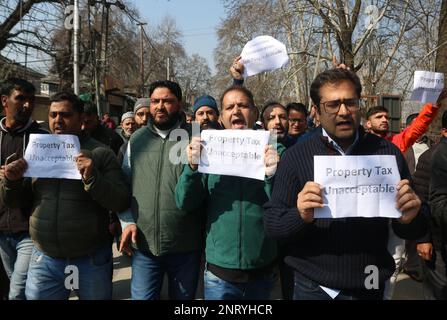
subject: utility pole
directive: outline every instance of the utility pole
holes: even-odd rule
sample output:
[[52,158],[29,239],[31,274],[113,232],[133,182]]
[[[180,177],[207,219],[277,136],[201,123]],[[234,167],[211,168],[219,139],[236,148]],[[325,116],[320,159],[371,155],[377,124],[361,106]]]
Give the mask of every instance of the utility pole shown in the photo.
[[141,82],[141,86],[140,95],[143,96],[144,96],[144,84],[145,86],[144,79],[144,43],[143,39],[144,33],[144,27],[142,27],[148,23],[138,23],[138,24],[140,27],[140,70]]
[[74,81],[73,85],[74,87],[74,93],[79,96],[79,31],[80,27],[79,10],[79,0],[74,0],[74,54],[73,69]]

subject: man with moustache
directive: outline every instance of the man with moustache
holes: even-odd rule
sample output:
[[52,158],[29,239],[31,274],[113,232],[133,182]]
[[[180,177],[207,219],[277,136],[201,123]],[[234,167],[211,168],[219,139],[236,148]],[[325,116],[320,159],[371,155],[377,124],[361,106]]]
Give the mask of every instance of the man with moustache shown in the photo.
[[272,136],[276,137],[278,145],[278,152],[282,155],[286,148],[288,148],[293,145],[295,141],[288,135],[289,125],[287,113],[287,109],[283,105],[276,101],[272,101],[267,103],[263,108],[261,112],[261,117],[264,129],[271,131]]
[[[1,97],[1,101],[5,116],[0,123],[0,141],[2,173],[7,160],[11,161],[22,157],[28,143],[30,134],[35,133],[48,133],[40,128],[38,123],[32,120],[31,117],[34,107],[35,95],[35,89],[33,85],[25,80],[17,78],[9,78],[2,83],[0,91]],[[29,233],[29,225],[28,221],[31,213],[31,208],[23,203],[17,208],[12,208],[2,202],[0,204],[0,256],[10,282],[9,289],[9,300],[25,299],[25,284],[27,276],[29,262],[33,246]],[[2,175],[1,180],[3,184],[5,177]]]
[[200,130],[213,129],[219,129],[219,125],[218,120],[219,116],[219,112],[216,101],[213,97],[208,95],[204,95],[196,99],[193,106],[194,120],[196,122],[200,125]]
[[[204,296],[206,300],[268,300],[277,277],[277,273],[275,268],[277,251],[276,242],[266,236],[262,223],[263,215],[262,205],[267,202],[270,195],[272,178],[276,169],[278,158],[277,152],[270,146],[265,149],[265,164],[266,176],[264,180],[258,180],[234,176],[211,174],[203,174],[198,171],[198,164],[194,160],[200,156],[200,137],[193,137],[192,141],[188,148],[188,161],[176,187],[176,203],[179,208],[193,212],[205,206],[207,219],[206,228],[206,245],[205,249],[206,263],[204,279]],[[256,112],[252,93],[247,88],[240,86],[233,86],[225,90],[221,98],[221,122],[224,130],[244,130],[253,128],[256,117]]]
[[306,133],[308,126],[308,113],[306,107],[301,103],[297,103],[293,102],[286,105],[288,115],[289,123],[289,133],[288,131],[289,136],[293,138],[295,141]]
[[[265,205],[264,224],[268,235],[276,239],[286,241],[290,246],[284,261],[294,270],[295,278],[294,299],[303,300],[313,299],[332,300],[382,299],[386,280],[394,273],[395,265],[391,255],[387,249],[389,220],[395,233],[404,238],[415,239],[426,234],[426,225],[423,215],[418,215],[421,202],[410,186],[410,173],[402,154],[394,145],[384,139],[364,132],[360,125],[360,101],[362,87],[357,75],[348,70],[335,69],[321,72],[312,83],[310,95],[318,114],[321,127],[307,139],[298,142],[283,155],[276,176],[271,200]],[[314,182],[314,155],[344,156],[349,155],[395,155],[401,180],[397,186],[396,208],[403,213],[401,219],[367,218],[358,218],[320,219],[314,218],[314,209],[323,207],[323,186]],[[366,279],[371,273],[369,266],[377,267],[378,287],[368,289],[365,285]]]
[[75,164],[81,176],[81,180],[48,178],[22,178],[28,163],[22,158],[5,166],[5,178],[0,186],[2,199],[12,207],[23,201],[33,209],[30,219],[30,233],[35,246],[31,255],[25,292],[27,300],[67,300],[72,292],[66,280],[68,276],[67,266],[75,267],[78,275],[74,289],[82,300],[110,300],[112,296],[112,259],[111,238],[108,230],[109,220],[109,210],[118,211],[124,210],[130,203],[130,193],[121,169],[112,150],[84,134],[81,129],[84,115],[83,103],[75,94],[68,92],[59,92],[50,98],[49,117],[49,126],[52,134],[66,134],[79,136],[81,150]]
[[182,129],[173,133],[177,138],[178,134],[187,134],[191,127],[185,123],[182,108],[182,91],[177,83],[167,80],[153,82],[149,87],[150,101],[150,119],[147,125],[137,130],[130,139],[123,162],[123,168],[132,186],[132,197],[131,208],[119,214],[123,230],[120,250],[132,256],[131,298],[136,300],[159,299],[164,276],[167,272],[169,283],[169,298],[176,300],[187,300],[194,299],[198,280],[203,234],[202,218],[199,212],[180,210],[175,206],[174,191],[184,165],[171,157],[178,153],[172,152],[178,145],[177,139],[170,140],[171,133],[177,129]]
[[135,121],[137,128],[147,125],[148,121],[150,117],[149,106],[150,108],[150,99],[148,98],[140,98],[135,102],[134,109]]

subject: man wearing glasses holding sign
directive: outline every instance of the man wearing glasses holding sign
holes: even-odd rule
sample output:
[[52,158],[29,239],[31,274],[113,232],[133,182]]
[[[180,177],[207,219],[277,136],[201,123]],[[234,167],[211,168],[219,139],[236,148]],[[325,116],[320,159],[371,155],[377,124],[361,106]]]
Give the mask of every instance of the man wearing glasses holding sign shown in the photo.
[[[290,242],[290,249],[284,261],[295,270],[295,284],[294,299],[302,300],[313,299],[323,300],[338,299],[382,299],[385,281],[394,273],[394,262],[387,250],[388,232],[388,219],[380,217],[362,218],[362,212],[353,212],[358,217],[346,218],[315,218],[315,209],[327,207],[323,203],[325,187],[315,182],[314,171],[314,156],[338,156],[353,155],[358,156],[381,155],[390,155],[395,156],[401,179],[397,186],[395,206],[402,214],[402,218],[392,220],[393,229],[399,236],[413,239],[424,234],[426,225],[422,215],[417,216],[421,202],[412,189],[409,182],[410,174],[404,159],[399,150],[389,142],[376,136],[365,133],[360,126],[360,108],[361,86],[359,78],[349,70],[335,69],[320,73],[311,85],[311,97],[322,125],[316,133],[307,139],[298,143],[286,153],[282,159],[275,177],[275,183],[271,200],[265,206],[264,224],[268,235]],[[372,286],[368,281],[372,279]]]

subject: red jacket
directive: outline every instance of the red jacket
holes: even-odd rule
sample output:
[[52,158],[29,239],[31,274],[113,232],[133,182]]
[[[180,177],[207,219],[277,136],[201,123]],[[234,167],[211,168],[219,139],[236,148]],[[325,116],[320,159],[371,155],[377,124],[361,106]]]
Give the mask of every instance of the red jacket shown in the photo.
[[431,103],[426,103],[415,120],[400,133],[399,134],[391,135],[386,136],[385,139],[391,142],[397,146],[400,150],[403,153],[417,141],[427,130],[429,126],[436,116],[438,112],[439,108]]

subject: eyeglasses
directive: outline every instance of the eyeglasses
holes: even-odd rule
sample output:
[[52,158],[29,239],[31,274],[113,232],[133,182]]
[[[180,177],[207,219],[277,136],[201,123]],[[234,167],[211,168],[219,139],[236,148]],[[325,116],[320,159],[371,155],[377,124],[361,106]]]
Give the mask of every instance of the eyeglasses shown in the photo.
[[161,102],[163,104],[172,104],[176,102],[176,99],[172,98],[162,99],[151,98],[153,99],[150,99],[150,103],[153,104],[157,105],[158,104]]
[[322,104],[324,108],[327,114],[334,114],[338,113],[342,104],[344,104],[346,108],[350,111],[357,111],[360,107],[360,99],[343,99],[339,100],[335,100],[327,101],[323,103],[320,103],[321,106]]

